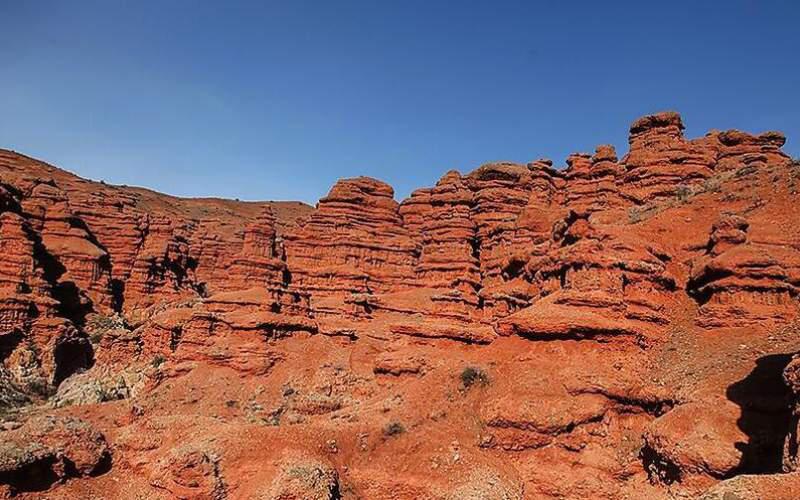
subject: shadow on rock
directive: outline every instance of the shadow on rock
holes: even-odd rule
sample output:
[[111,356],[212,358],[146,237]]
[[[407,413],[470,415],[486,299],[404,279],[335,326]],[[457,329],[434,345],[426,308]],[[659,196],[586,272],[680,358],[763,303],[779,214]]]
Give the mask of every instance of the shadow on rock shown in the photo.
[[737,422],[738,426],[749,438],[747,443],[742,442],[736,443],[736,448],[742,452],[738,473],[753,474],[760,474],[781,472],[784,442],[790,431],[792,416],[792,394],[783,379],[783,372],[793,357],[789,354],[773,354],[756,359],[756,367],[744,378],[730,385],[726,392],[727,398],[741,408],[741,415]]

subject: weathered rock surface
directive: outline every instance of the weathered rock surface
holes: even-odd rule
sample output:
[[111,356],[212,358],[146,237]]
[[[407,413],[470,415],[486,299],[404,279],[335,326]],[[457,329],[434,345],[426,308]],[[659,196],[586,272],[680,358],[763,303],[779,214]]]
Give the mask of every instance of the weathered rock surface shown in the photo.
[[623,181],[625,197],[639,204],[678,195],[712,176],[716,158],[716,152],[713,145],[708,144],[703,139],[691,141],[684,138],[683,133],[684,126],[679,114],[672,112],[666,112],[640,118],[631,126],[629,140],[630,150],[621,162],[626,166]]
[[592,154],[571,154],[564,169],[547,160],[488,163],[466,174],[452,171],[398,203],[389,184],[365,177],[340,180],[315,208],[295,203],[176,198],[141,189],[88,181],[17,153],[0,151],[0,383],[0,487],[0,496],[67,498],[507,498],[782,497],[796,485],[798,428],[800,325],[800,166],[780,150],[786,139],[779,133],[710,132],[699,139],[685,139],[680,115],[669,112],[642,117],[631,126],[627,154],[603,144]]
[[102,467],[107,466],[111,459],[110,449],[103,435],[98,432],[85,422],[77,419],[46,416],[29,420],[19,428],[0,433],[2,440],[0,444],[0,485],[7,485],[11,493],[45,490],[57,481],[64,481],[72,477],[88,476],[100,472]]
[[692,270],[690,290],[699,300],[701,307],[698,324],[713,327],[760,325],[791,320],[799,314],[797,299],[800,289],[800,252],[796,248],[748,240],[747,232],[749,225],[745,219],[739,216],[725,215],[713,225],[706,256],[698,260]]
[[297,287],[324,297],[357,293],[385,292],[414,286],[413,270],[417,249],[407,229],[403,226],[398,203],[394,201],[392,188],[383,182],[368,177],[340,180],[325,198],[321,199],[315,212],[286,233],[285,238],[288,263],[292,273],[292,281]]

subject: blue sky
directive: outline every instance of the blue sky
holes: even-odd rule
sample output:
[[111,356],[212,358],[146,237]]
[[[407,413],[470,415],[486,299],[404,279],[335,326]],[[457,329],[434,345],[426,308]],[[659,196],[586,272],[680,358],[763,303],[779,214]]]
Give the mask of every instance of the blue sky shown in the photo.
[[785,151],[800,157],[800,1],[553,2],[515,1],[238,1],[36,1],[0,0],[0,145],[37,157],[89,178],[146,187],[181,196],[213,195],[244,199],[297,199],[313,203],[340,177],[370,175],[391,183],[399,200],[415,188],[433,184],[448,168],[466,171],[491,160],[525,161],[546,156],[561,164],[571,151],[590,151],[599,143],[612,143],[625,152],[629,122],[644,114],[671,108],[682,113],[689,137],[701,135],[709,129],[783,130],[789,139]]

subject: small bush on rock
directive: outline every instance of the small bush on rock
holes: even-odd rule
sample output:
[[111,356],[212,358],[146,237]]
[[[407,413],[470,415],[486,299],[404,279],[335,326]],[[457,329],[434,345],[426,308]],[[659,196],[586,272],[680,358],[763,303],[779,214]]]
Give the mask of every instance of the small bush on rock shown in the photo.
[[484,386],[489,384],[489,377],[480,367],[465,367],[461,373],[460,377],[462,384],[465,389],[468,389],[477,383]]
[[165,361],[166,363],[166,358],[162,355],[161,354],[157,354],[152,360],[151,364],[153,368],[159,368]]
[[397,422],[391,422],[385,426],[383,432],[385,436],[390,437],[396,436],[405,433],[405,427],[401,423]]

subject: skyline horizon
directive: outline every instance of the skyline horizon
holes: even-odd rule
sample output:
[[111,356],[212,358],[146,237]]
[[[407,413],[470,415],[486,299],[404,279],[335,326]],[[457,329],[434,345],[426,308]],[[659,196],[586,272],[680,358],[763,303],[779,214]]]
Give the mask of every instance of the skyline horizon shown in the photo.
[[[1,145],[0,148],[22,155],[90,181],[126,188],[141,189],[176,198],[185,199],[217,199],[249,203],[272,202],[298,202],[315,207],[319,200],[328,194],[328,190],[315,200],[268,198],[254,199],[248,199],[240,197],[229,197],[216,195],[212,193],[196,195],[183,195],[159,190],[146,184],[124,183],[117,183],[104,178],[95,178],[89,177],[69,167],[25,151],[21,151]],[[530,159],[522,161],[507,159],[499,159],[487,160],[473,166],[464,168],[454,167],[440,170],[439,179],[449,171],[456,170],[463,176],[485,165],[506,162],[522,165],[541,159],[553,161],[553,170],[563,171],[569,168],[566,161],[570,154],[593,154],[596,147],[608,144],[614,147],[620,162],[628,152],[628,144],[626,139],[626,148],[622,149],[611,143],[598,143],[592,150],[574,151],[561,160],[535,155]],[[391,187],[394,193],[394,200],[399,203],[409,198],[414,190],[433,186],[435,182],[429,186],[417,186],[402,197],[388,180],[366,174],[338,178],[329,186],[329,190],[339,180],[361,177],[368,177],[385,183]],[[738,130],[723,127],[710,129],[698,135],[692,135],[685,133],[689,128],[684,121],[684,137],[688,140],[698,139],[715,131]],[[792,137],[786,136],[786,144],[781,149],[791,157],[796,159],[800,157],[795,151],[800,152],[800,148],[793,151],[790,146]],[[677,112],[683,121],[684,115],[676,110],[660,110],[654,112],[642,114],[637,119],[642,117],[665,112]],[[756,135],[771,131],[784,132],[776,129],[767,130],[741,130],[744,132]]]

